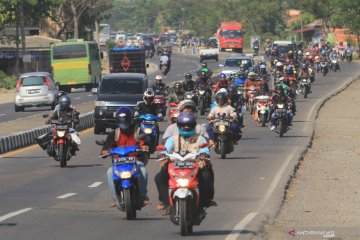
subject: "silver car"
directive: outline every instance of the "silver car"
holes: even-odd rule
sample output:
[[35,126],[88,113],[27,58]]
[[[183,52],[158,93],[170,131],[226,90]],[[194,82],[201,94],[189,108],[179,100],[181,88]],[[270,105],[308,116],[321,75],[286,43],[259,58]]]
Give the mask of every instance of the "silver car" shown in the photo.
[[46,72],[33,72],[21,74],[17,83],[15,93],[15,101],[14,99],[15,107],[15,112],[24,111],[25,107],[42,106],[51,106],[52,111],[54,109],[57,103],[56,95],[57,93],[57,88],[54,80],[51,74]]

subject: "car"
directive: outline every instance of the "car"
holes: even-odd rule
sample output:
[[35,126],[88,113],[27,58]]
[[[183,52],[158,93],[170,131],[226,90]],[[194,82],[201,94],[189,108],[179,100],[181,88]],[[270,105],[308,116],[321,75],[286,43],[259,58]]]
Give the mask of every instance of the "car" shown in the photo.
[[245,61],[246,61],[248,68],[245,70],[251,71],[254,67],[255,64],[252,56],[250,55],[233,55],[226,59],[224,64],[220,64],[219,67],[222,67],[221,72],[227,75],[227,78],[230,74],[237,73],[240,69],[240,65]]
[[15,103],[15,112],[25,111],[25,107],[30,107],[51,106],[51,109],[54,110],[57,103],[56,95],[58,91],[53,77],[50,73],[46,72],[28,72],[20,75],[16,85],[15,96],[14,105]]
[[148,87],[148,79],[145,74],[137,73],[112,73],[103,76],[102,80],[98,88],[91,89],[93,94],[97,94],[96,99],[94,113],[94,134],[106,133],[106,128],[111,128],[115,129],[117,125],[114,115],[119,107],[124,106],[131,108],[133,111],[139,102],[143,101],[143,94]]
[[273,41],[272,47],[277,46],[279,53],[279,61],[285,61],[287,54],[290,51],[294,51],[293,46],[293,45],[292,41],[277,40],[279,41]]
[[123,31],[118,31],[116,34],[116,41],[123,40],[125,40],[125,32]]

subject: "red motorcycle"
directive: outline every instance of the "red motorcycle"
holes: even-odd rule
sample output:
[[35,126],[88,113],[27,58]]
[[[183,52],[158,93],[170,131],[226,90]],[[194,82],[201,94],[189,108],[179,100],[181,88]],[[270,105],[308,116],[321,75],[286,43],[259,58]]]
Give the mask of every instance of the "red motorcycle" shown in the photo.
[[178,103],[172,102],[168,105],[170,105],[169,116],[170,116],[170,120],[171,124],[174,123],[176,123],[178,116],[179,112],[178,107]]
[[[171,214],[170,218],[173,223],[180,226],[181,235],[185,236],[191,234],[193,230],[193,225],[200,225],[201,221],[205,218],[206,214],[205,210],[200,207],[200,198],[198,186],[198,181],[197,177],[200,165],[201,165],[201,160],[205,160],[205,158],[201,158],[198,153],[181,152],[180,154],[175,152],[170,154],[166,153],[164,158],[159,159],[160,161],[165,159],[169,160],[168,171],[170,177],[169,182],[169,197],[171,209],[170,214]],[[162,146],[158,146],[157,151],[164,151],[166,147]]]
[[246,107],[248,112],[249,111],[251,115],[253,115],[255,106],[254,107],[255,103],[254,100],[258,93],[259,88],[255,87],[252,86],[252,87],[245,89],[247,92],[247,102]]

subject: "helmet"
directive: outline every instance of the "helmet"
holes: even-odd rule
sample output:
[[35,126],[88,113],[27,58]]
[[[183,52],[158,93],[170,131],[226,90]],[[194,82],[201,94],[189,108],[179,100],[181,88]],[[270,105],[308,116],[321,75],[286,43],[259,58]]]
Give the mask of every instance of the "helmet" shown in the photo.
[[229,96],[233,95],[237,93],[237,90],[235,86],[233,85],[229,85],[227,89],[228,94]]
[[220,105],[221,106],[227,103],[228,100],[226,94],[222,92],[217,94],[216,93],[215,100],[216,98],[216,103]]
[[207,68],[207,63],[202,63],[201,66],[203,68]]
[[251,71],[248,75],[249,78],[251,79],[255,79],[256,75],[256,73],[252,72]]
[[144,92],[144,94],[143,99],[146,104],[151,104],[153,102],[155,95],[154,91],[152,91],[154,90],[150,88],[148,89]]
[[276,64],[277,67],[282,67],[283,65],[279,60]]
[[195,134],[196,122],[196,118],[192,113],[186,112],[181,112],[178,117],[177,121],[177,125],[178,129],[180,135],[184,137],[189,137]]
[[245,77],[245,72],[240,70],[238,73],[238,77]]
[[282,94],[284,93],[284,89],[282,85],[283,84],[277,84],[275,87],[275,91]]
[[127,130],[130,126],[132,121],[133,115],[133,114],[130,108],[126,107],[119,107],[116,112],[115,114],[115,118],[117,122],[120,129],[123,130]]
[[62,95],[59,99],[59,104],[61,109],[64,110],[70,107],[71,103],[71,99],[66,95]]
[[155,79],[156,83],[156,84],[160,84],[162,81],[162,76],[160,75],[156,75]]
[[178,106],[179,112],[183,112],[185,108],[191,108],[193,113],[197,111],[197,108],[195,104],[192,100],[184,100],[180,102]]
[[287,68],[285,69],[287,72],[292,71],[292,66],[289,65],[285,67]]
[[186,82],[188,82],[192,80],[192,74],[191,73],[187,73],[186,72],[185,77]]
[[226,74],[222,73],[221,73],[219,77],[219,80],[226,80]]
[[300,49],[298,52],[298,55],[302,55],[302,51]]
[[305,54],[306,56],[310,56],[310,52],[307,51]]
[[174,85],[174,88],[176,93],[180,93],[182,90],[182,84],[178,82],[177,81]]
[[287,54],[292,55],[293,53],[293,51],[291,50],[287,52],[289,53]]
[[266,69],[266,65],[265,64],[261,64],[263,65],[260,65],[260,69]]
[[307,57],[309,58],[307,59],[312,60],[313,58],[313,56],[311,55]]

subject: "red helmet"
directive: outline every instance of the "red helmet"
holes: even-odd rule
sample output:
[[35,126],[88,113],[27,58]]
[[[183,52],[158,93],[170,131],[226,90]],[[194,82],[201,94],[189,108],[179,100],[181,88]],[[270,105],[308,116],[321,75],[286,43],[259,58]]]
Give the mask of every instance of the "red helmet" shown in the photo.
[[311,55],[307,58],[310,60],[314,59],[313,58],[313,56]]

